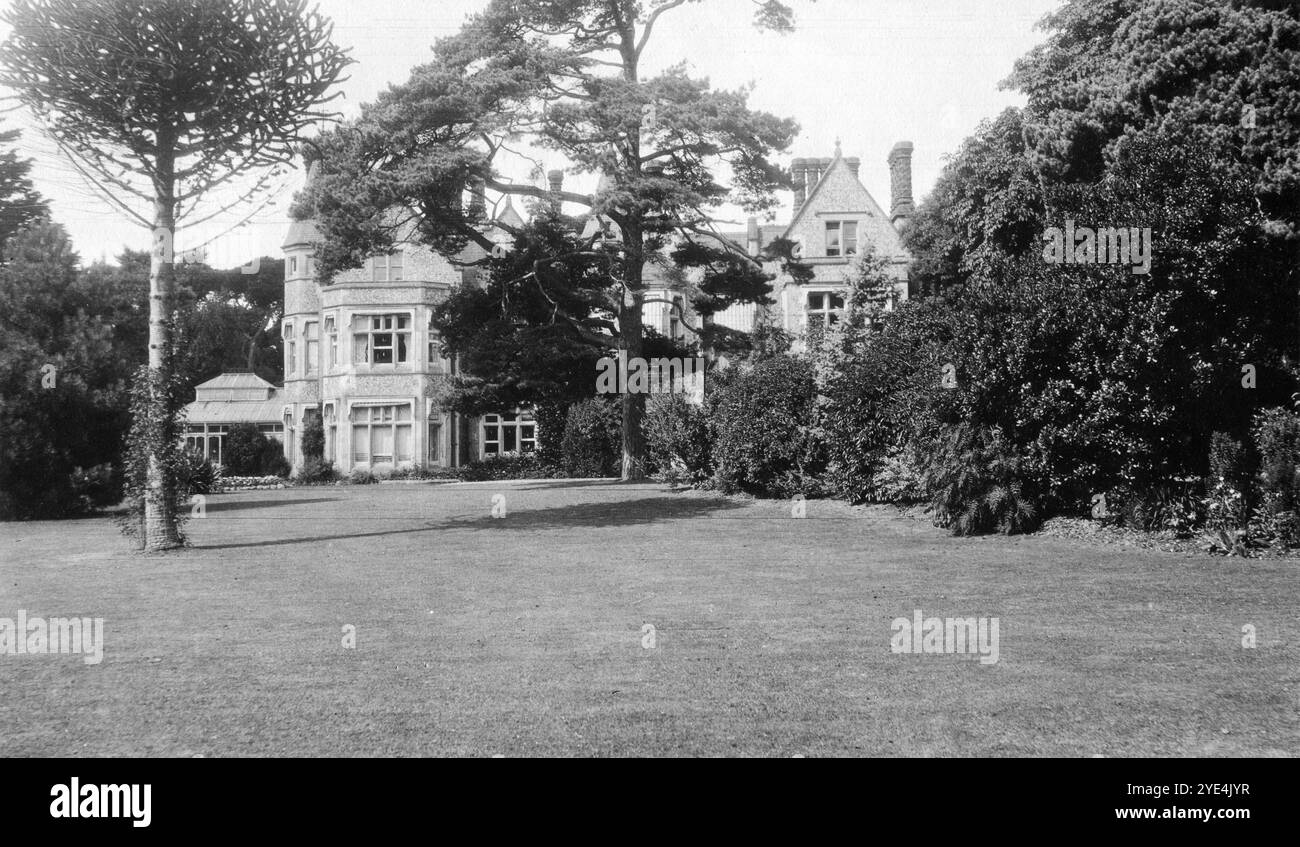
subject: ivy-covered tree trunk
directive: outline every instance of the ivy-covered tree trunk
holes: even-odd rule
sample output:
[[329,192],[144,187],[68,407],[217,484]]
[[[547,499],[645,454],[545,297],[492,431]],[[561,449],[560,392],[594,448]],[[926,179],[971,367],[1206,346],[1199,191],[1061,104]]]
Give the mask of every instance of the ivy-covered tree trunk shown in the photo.
[[[169,390],[174,359],[172,321],[175,286],[174,244],[175,222],[175,199],[174,158],[167,154],[160,154],[154,184],[156,195],[150,274],[149,319],[149,369],[153,376],[151,404],[155,420],[159,421],[158,441],[177,440],[180,434],[173,430],[172,404],[176,402]],[[147,486],[144,495],[144,548],[150,551],[166,550],[181,546],[176,513],[175,478],[160,457],[171,443],[149,444]],[[165,132],[159,132],[159,150],[171,150],[174,144]]]

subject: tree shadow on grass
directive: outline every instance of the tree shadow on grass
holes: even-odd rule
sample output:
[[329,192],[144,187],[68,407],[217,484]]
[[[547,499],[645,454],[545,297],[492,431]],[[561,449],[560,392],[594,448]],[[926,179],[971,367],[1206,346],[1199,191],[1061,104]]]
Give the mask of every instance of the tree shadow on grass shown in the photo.
[[[509,486],[513,490],[535,490],[581,488],[611,488],[634,489],[641,488],[663,490],[664,484],[649,480],[631,481],[627,482],[614,478],[609,479],[573,479],[539,480],[515,482],[509,481],[500,481],[496,484]],[[489,482],[475,483],[481,485],[490,484]]]
[[207,512],[237,511],[245,509],[255,509],[294,506],[318,503],[335,502],[343,498],[332,497],[322,498],[271,500],[235,500],[223,502],[209,502],[204,506]]
[[502,518],[493,518],[486,503],[483,517],[472,519],[456,519],[400,529],[340,533],[329,535],[224,544],[193,545],[195,550],[222,550],[280,546],[341,540],[395,536],[451,530],[467,530],[498,531],[577,527],[601,528],[652,524],[661,521],[708,517],[720,511],[744,508],[745,504],[724,498],[659,496],[611,503],[585,503],[559,507],[510,511]]
[[720,497],[685,497],[666,495],[607,503],[584,503],[541,509],[510,510],[508,499],[506,514],[500,518],[492,517],[485,503],[483,517],[471,519],[452,519],[441,524],[446,528],[497,530],[511,530],[568,527],[582,527],[601,528],[650,524],[665,520],[675,520],[707,517],[722,511],[741,509],[747,504]]

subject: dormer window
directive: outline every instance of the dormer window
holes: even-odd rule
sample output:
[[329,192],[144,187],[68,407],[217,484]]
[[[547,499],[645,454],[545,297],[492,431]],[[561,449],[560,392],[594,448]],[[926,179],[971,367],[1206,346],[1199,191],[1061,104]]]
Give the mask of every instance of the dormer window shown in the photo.
[[404,280],[404,257],[400,249],[392,253],[370,257],[368,261],[371,267],[372,282],[400,281]]
[[827,221],[825,225],[826,229],[826,256],[830,257],[851,256],[856,255],[858,246],[858,226],[857,221]]

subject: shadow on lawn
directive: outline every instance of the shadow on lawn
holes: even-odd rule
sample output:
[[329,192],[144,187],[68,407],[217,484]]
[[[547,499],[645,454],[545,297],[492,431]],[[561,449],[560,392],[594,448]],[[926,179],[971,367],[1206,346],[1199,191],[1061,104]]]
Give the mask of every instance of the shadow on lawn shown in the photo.
[[479,519],[453,519],[441,525],[446,528],[457,528],[503,530],[574,526],[592,527],[628,526],[654,523],[662,520],[685,519],[707,516],[715,512],[745,508],[745,503],[722,498],[658,496],[610,503],[585,503],[540,509],[507,510],[506,516],[498,519],[486,513]]
[[507,485],[514,490],[535,490],[558,489],[592,487],[616,487],[624,489],[635,489],[660,490],[664,489],[664,484],[649,480],[629,482],[611,478],[612,479],[578,479],[572,480],[564,479],[533,481],[514,483],[510,481],[498,481],[497,485]]
[[223,502],[211,502],[206,504],[206,512],[237,511],[247,509],[269,508],[339,501],[343,498],[330,497],[324,498],[269,500],[234,500]]
[[718,511],[744,508],[744,503],[721,498],[660,496],[612,503],[585,503],[559,507],[510,511],[501,519],[492,518],[485,504],[483,518],[457,519],[400,529],[340,533],[329,535],[224,544],[194,545],[193,550],[220,550],[287,545],[351,539],[392,536],[452,529],[496,531],[558,527],[613,527],[650,524],[665,520],[705,517]]

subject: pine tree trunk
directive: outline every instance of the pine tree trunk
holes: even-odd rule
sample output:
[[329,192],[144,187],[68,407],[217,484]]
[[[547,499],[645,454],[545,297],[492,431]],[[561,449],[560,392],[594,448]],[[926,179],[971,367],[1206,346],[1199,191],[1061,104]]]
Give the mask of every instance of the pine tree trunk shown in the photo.
[[[646,396],[642,393],[625,392],[621,396],[622,418],[622,478],[625,482],[645,479],[645,458],[646,449],[642,423],[645,412]],[[619,318],[620,348],[626,352],[626,360],[630,362],[635,357],[641,357],[643,352],[643,306],[644,294],[638,289],[632,289],[625,297]]]
[[[171,399],[167,395],[173,363],[172,336],[172,317],[175,283],[173,246],[175,229],[174,160],[169,152],[160,152],[154,184],[156,200],[150,269],[149,330],[149,365],[154,387],[152,405],[156,420],[168,422],[162,426],[162,437],[175,439],[180,437],[169,424]],[[151,551],[171,549],[180,546],[177,518],[175,511],[174,482],[164,471],[157,452],[162,445],[151,444],[144,501],[145,549]],[[164,151],[171,149],[164,134],[159,133],[159,150]]]

